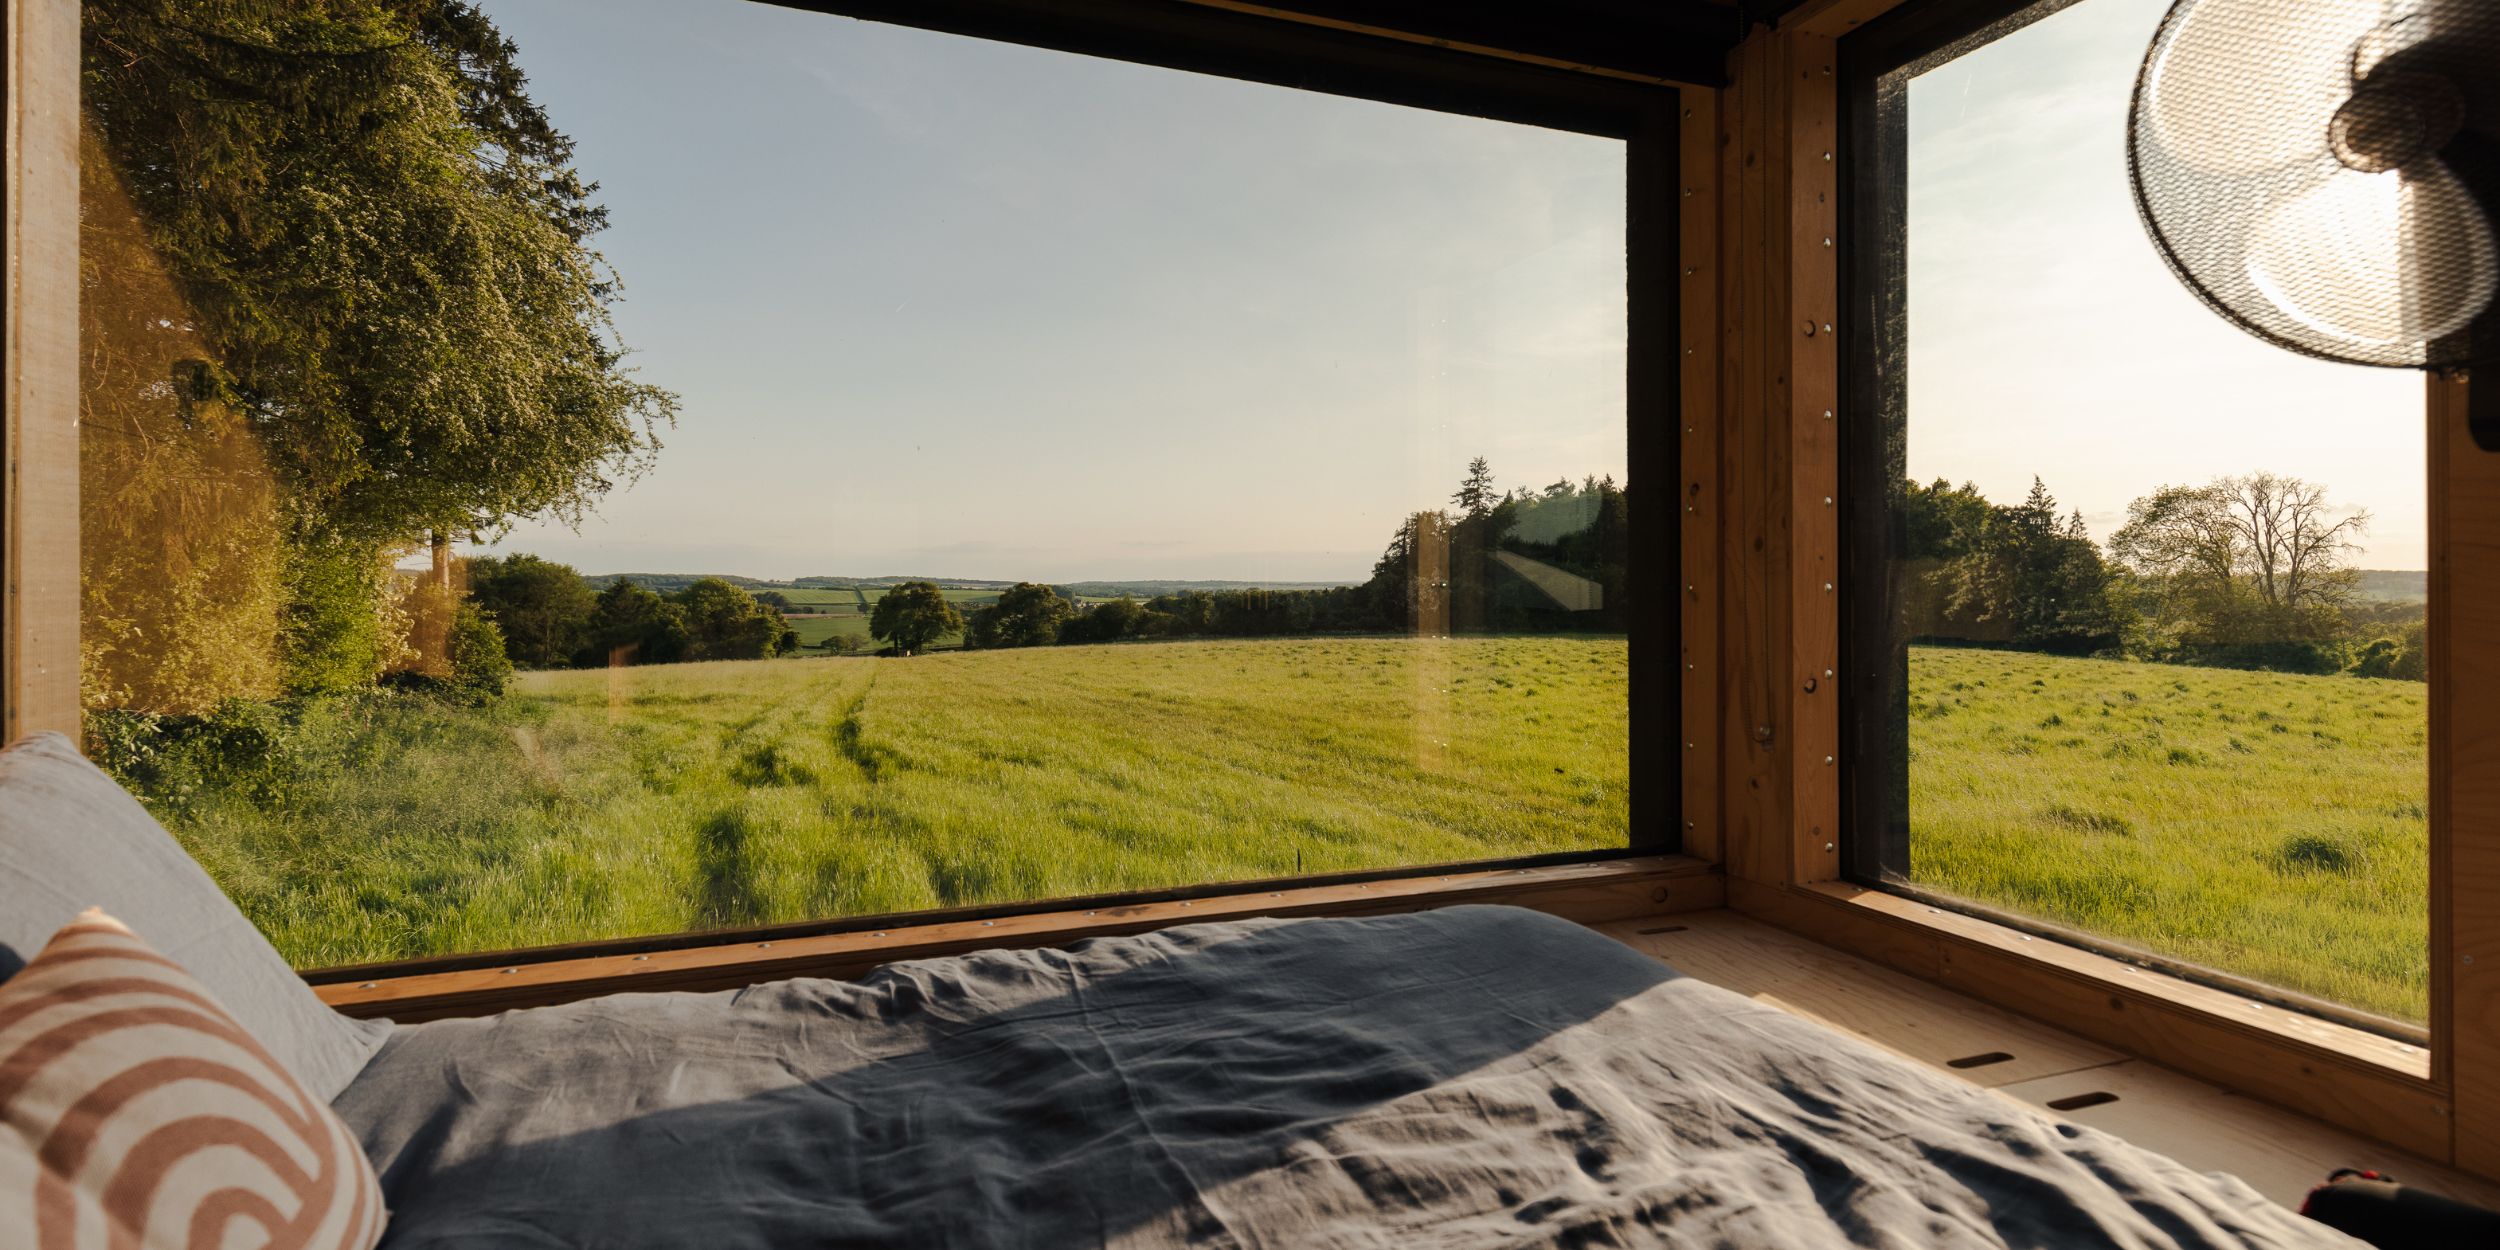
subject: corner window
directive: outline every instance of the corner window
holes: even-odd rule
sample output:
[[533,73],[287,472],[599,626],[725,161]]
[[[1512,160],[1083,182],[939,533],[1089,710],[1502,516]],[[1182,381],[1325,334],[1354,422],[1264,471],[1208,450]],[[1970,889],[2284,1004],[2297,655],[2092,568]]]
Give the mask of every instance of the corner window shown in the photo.
[[1631,643],[1674,576],[1642,497],[1675,471],[1636,456],[1626,123],[1478,67],[1409,92],[1390,71],[1344,95],[1149,66],[730,0],[617,8],[584,0],[227,7],[174,21],[162,5],[86,4],[82,484],[86,741],[298,965],[318,966],[1300,876],[1673,847],[1673,812],[1633,820],[1634,669],[1674,653]]
[[1851,40],[1854,348],[1848,651],[1853,875],[2401,1034],[2427,1017],[2427,490],[2423,383],[2419,373],[2340,366],[2284,352],[2218,319],[2172,277],[2135,215],[2125,156],[2130,93],[2164,0],[2084,0],[2073,4],[1931,6]]

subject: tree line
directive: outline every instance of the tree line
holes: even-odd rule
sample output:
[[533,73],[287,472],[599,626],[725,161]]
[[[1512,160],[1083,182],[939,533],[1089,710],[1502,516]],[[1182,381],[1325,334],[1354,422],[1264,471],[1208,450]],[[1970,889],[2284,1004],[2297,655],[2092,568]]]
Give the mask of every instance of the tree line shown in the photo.
[[1994,504],[1970,484],[1900,482],[1894,493],[1891,538],[1897,627],[1908,638],[1987,643],[2016,649],[2227,667],[2424,679],[2427,656],[2422,606],[2367,601],[2351,559],[2370,521],[2367,511],[2334,507],[2326,487],[2294,477],[2258,471],[2195,485],[2166,485],[2130,503],[2126,521],[2103,546],[2092,538],[2079,511],[2065,514],[2038,478],[2020,504]]
[[[1608,477],[1558,481],[1540,489],[1498,489],[1488,462],[1478,457],[1446,507],[1415,512],[1402,521],[1365,583],[1323,588],[1190,590],[1090,603],[1066,587],[1022,581],[968,614],[934,581],[907,581],[886,589],[870,609],[868,633],[892,655],[915,655],[950,637],[971,650],[1198,636],[1249,637],[1341,633],[1620,630],[1628,612],[1628,515],[1625,491]],[[499,631],[510,662],[530,669],[774,657],[796,651],[799,637],[783,615],[791,601],[773,590],[751,591],[720,578],[703,578],[665,595],[622,577],[597,590],[572,567],[527,553],[468,562],[469,602]],[[853,637],[834,635],[817,646],[835,652],[860,649]],[[1523,568],[1569,589],[1568,602],[1542,587]]]
[[[986,649],[1197,636],[1246,637],[1344,633],[1621,630],[1628,611],[1628,515],[1625,491],[1608,476],[1558,481],[1540,489],[1498,489],[1487,458],[1478,456],[1451,497],[1451,506],[1412,513],[1399,525],[1365,583],[1343,587],[1182,591],[1138,601],[1128,596],[1090,605],[1057,586],[1021,582],[966,617],[932,583],[904,583],[881,597],[871,621],[871,635],[907,655],[942,637],[960,633],[967,648]],[[1561,602],[1502,558],[1506,553],[1581,587],[1591,606]]]
[[699,578],[673,593],[662,594],[621,577],[597,591],[572,567],[528,554],[473,559],[468,564],[469,595],[500,628],[510,661],[528,668],[594,667],[727,659],[767,659],[796,650],[800,639],[781,612],[788,600],[772,595],[774,602],[718,577]]

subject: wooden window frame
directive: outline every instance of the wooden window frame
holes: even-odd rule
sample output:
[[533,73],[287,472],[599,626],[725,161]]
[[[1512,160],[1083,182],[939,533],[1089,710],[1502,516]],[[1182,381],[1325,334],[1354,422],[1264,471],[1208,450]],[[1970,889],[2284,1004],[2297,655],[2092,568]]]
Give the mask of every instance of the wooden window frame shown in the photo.
[[[1673,110],[1643,122],[1648,150],[1676,155],[1633,164],[1633,231],[1680,240],[1671,271],[1638,244],[1634,280],[1681,284],[1671,305],[1656,301],[1634,340],[1678,345],[1634,362],[1637,413],[1673,393],[1682,608],[1665,627],[1683,666],[1675,732],[1636,734],[1636,776],[1679,767],[1683,854],[1503,869],[1475,865],[1324,884],[1282,881],[1194,895],[1036,905],[986,918],[920,914],[886,928],[782,937],[676,936],[649,949],[549,951],[541,962],[324,978],[323,996],[360,1015],[458,1015],[631,988],[723,987],[803,973],[846,975],[895,959],[994,945],[1037,944],[1229,915],[1349,913],[1477,901],[1518,903],[1589,921],[1727,905],[1974,996],[2483,1175],[2500,1178],[2500,819],[2500,702],[2464,696],[2500,687],[2500,587],[2454,570],[2500,567],[2500,460],[2472,449],[2462,377],[2430,380],[2432,1013],[2428,1049],[2293,1012],[1842,880],[1840,621],[1840,467],[1846,429],[1841,349],[1867,310],[1841,307],[1843,137],[1836,78],[1841,40],[1906,0],[1808,0],[1749,7],[1760,18],[1720,64],[1609,53],[1606,39],[1554,45],[1388,22],[1352,3],[1104,0],[864,0],[796,6],[958,30],[988,17],[1031,24],[1012,40],[1082,52],[1106,31],[1162,50],[1136,59],[1297,86],[1397,80],[1402,102],[1448,108],[1470,74],[1449,56],[1510,63],[1546,76],[1540,109],[1585,110],[1587,82],[1672,86]],[[5,478],[0,478],[0,673],[7,733],[76,728],[76,325],[76,0],[8,0],[9,179]],[[1381,67],[1384,43],[1440,57],[1414,78]],[[1317,42],[1278,36],[1278,23],[1305,26]]]
[[1829,679],[1839,670],[1844,572],[1840,522],[1868,524],[1865,508],[1842,499],[1842,439],[1861,430],[1841,389],[1845,364],[1874,368],[1877,324],[1899,310],[1881,289],[1843,292],[1850,252],[1845,171],[1875,138],[1866,127],[1844,134],[1840,83],[1845,39],[1896,8],[1900,23],[1944,21],[1963,0],[1808,0],[1740,45],[1721,101],[1720,275],[1719,480],[1691,485],[1721,497],[1720,656],[1726,683],[1720,766],[1729,906],[2128,1051],[2485,1176],[2500,1177],[2500,826],[2500,708],[2464,696],[2500,686],[2500,588],[2454,574],[2457,566],[2500,566],[2500,458],[2475,451],[2466,428],[2467,380],[2434,374],[2427,382],[2431,540],[2431,1018],[2420,1045],[2162,972],[1990,920],[1844,880],[1842,703]]
[[[761,0],[785,7],[1619,139],[1624,144],[1628,339],[1625,424],[1630,475],[1665,496],[1680,474],[1672,425],[1679,400],[1678,304],[1673,269],[1681,248],[1675,179],[1682,94],[1657,71],[1707,73],[1716,48],[1656,48],[1595,29],[1519,51],[1455,42],[1440,32],[1467,14],[1423,9],[1429,28],[1398,32],[1335,15],[1336,4],[1270,5],[1196,0]],[[672,968],[749,963],[748,980],[791,975],[791,953],[803,943],[812,967],[846,966],[860,949],[893,959],[921,949],[888,934],[996,930],[1067,940],[1086,931],[1070,918],[1166,915],[1183,920],[1234,909],[1226,900],[1321,899],[1361,905],[1386,897],[1463,901],[1474,897],[1548,900],[1594,916],[1588,892],[1597,890],[1609,920],[1719,895],[1689,888],[1698,864],[1681,853],[1678,730],[1683,705],[1672,678],[1682,618],[1659,602],[1630,625],[1631,791],[1628,845],[1596,851],[1142,891],[1084,899],[1037,899],[984,907],[834,918],[736,930],[639,936],[517,951],[473,952],[386,965],[305,970],[315,983],[389,986],[381,994],[348,995],[366,1007],[405,992],[415,1010],[454,1012],[440,980],[480,969],[546,965],[466,1001],[511,1003],[511,985],[537,986],[546,1001],[579,996],[567,983],[621,985],[590,962],[614,957]],[[8,476],[0,494],[7,590],[0,597],[9,739],[45,728],[79,736],[77,487],[78,0],[9,0],[11,62]],[[1631,537],[1634,584],[1672,584],[1683,552],[1670,509],[1635,509]],[[1657,17],[1623,17],[1627,30],[1654,28]],[[1344,6],[1346,12],[1378,16],[1374,3]]]

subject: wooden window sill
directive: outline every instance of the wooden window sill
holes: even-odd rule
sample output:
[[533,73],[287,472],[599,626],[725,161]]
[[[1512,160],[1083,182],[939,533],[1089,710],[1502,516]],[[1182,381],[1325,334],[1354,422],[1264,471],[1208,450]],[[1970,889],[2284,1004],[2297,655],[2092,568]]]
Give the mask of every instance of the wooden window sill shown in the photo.
[[721,990],[798,976],[852,978],[889,963],[989,949],[1054,946],[1091,936],[1140,932],[1177,924],[1262,916],[1362,915],[1409,911],[1466,903],[1523,905],[1587,924],[1722,905],[1724,893],[1716,865],[1684,856],[1645,856],[1521,869],[1439,871],[1369,882],[1298,887],[1283,881],[1212,897],[1091,907],[1078,904],[993,918],[899,925],[888,929],[611,954],[318,984],[316,994],[346,1015],[407,1021],[475,1015],[634,991]]
[[2448,1157],[2452,1107],[2426,1048],[2249,999],[1898,895],[1837,882],[1776,886],[1733,880],[1728,889],[1731,908],[2113,1047],[2433,1158]]

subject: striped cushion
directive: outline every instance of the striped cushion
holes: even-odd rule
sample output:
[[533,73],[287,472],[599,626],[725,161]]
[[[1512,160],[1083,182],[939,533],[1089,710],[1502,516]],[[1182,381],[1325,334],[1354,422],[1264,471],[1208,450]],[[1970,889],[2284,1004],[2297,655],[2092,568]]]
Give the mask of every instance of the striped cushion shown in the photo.
[[90,910],[59,931],[25,969],[0,987],[0,1246],[30,1250],[153,1250],[158,1247],[212,1250],[372,1247],[380,1238],[385,1216],[374,1172],[347,1129],[188,975],[100,911]]

